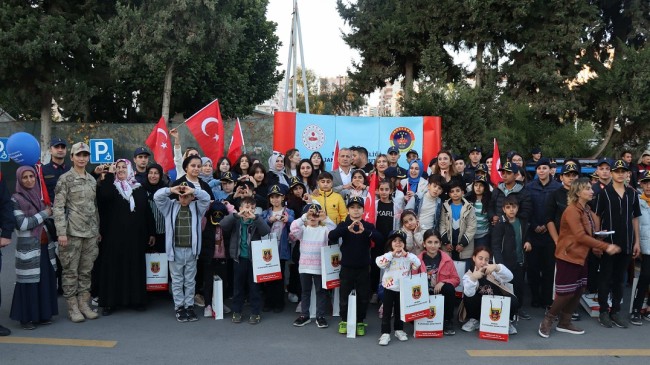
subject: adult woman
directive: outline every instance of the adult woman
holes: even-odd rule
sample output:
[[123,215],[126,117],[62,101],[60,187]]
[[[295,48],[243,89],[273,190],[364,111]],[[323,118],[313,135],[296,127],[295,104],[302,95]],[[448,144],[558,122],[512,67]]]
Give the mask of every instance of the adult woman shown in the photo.
[[181,178],[176,179],[172,185],[179,185],[183,183],[187,184],[191,182],[191,186],[196,190],[204,190],[210,195],[210,199],[214,201],[214,195],[211,188],[209,184],[200,179],[200,174],[202,166],[202,159],[197,156],[190,156],[184,160],[182,166],[185,173]]
[[108,173],[103,173],[100,177],[97,194],[101,212],[100,232],[102,238],[100,244],[100,259],[98,291],[99,297],[99,306],[103,308],[102,315],[110,315],[117,306],[128,306],[140,310],[144,310],[146,291],[145,249],[155,244],[155,227],[153,215],[147,197],[147,193],[135,180],[130,161],[122,158],[109,167]]
[[154,251],[160,253],[165,253],[165,228],[164,215],[160,212],[153,199],[156,192],[160,189],[168,186],[168,181],[163,172],[163,168],[157,164],[153,164],[147,167],[147,179],[142,186],[147,193],[148,202],[154,218],[155,226],[155,240]]
[[374,166],[374,172],[377,173],[378,180],[376,181],[378,182],[386,179],[385,172],[389,165],[388,159],[387,155],[383,154],[380,154],[376,156]]
[[280,153],[274,150],[272,154],[268,160],[268,165],[269,167],[267,177],[267,182],[268,186],[276,184],[280,184],[286,187],[290,186],[289,185],[289,177],[285,174],[284,169],[284,156]]
[[519,173],[517,175],[516,180],[521,182],[525,185],[528,181],[528,175],[524,164],[524,160],[523,156],[516,152],[512,152],[510,156],[510,162],[511,162],[517,165],[519,169]]
[[250,174],[250,168],[252,164],[250,155],[245,154],[241,154],[238,158],[231,170],[238,174],[240,180],[247,180]]
[[309,159],[311,161],[314,171],[314,175],[317,176],[322,172],[325,171],[324,161],[322,156],[320,152],[316,151],[311,154],[311,155]]
[[24,329],[30,330],[35,329],[35,324],[50,324],[53,316],[58,314],[56,279],[55,243],[49,237],[55,232],[47,232],[43,225],[44,220],[52,216],[52,210],[40,200],[40,188],[37,183],[36,172],[31,166],[20,166],[16,172],[16,192],[12,197],[14,215],[16,219],[16,280],[10,318],[19,321]]
[[407,201],[415,195],[416,193],[426,191],[428,184],[426,179],[422,178],[423,164],[421,160],[417,159],[411,161],[409,168],[408,174],[406,179],[400,181],[400,185],[401,189],[404,193],[404,199]]
[[443,182],[442,189],[443,187],[443,193],[440,197],[444,202],[448,197],[449,188],[451,180],[455,180],[464,185],[462,177],[456,170],[454,167],[455,166],[455,162],[451,153],[447,150],[443,150],[438,153],[436,165],[432,169],[432,175],[441,175]]
[[211,159],[207,157],[202,157],[201,160],[202,164],[199,175],[199,178],[203,181],[209,184],[214,179],[213,174],[214,170],[213,169],[213,164]]
[[312,164],[309,159],[302,159],[298,165],[298,177],[307,189],[307,193],[311,193],[317,186],[317,175],[314,174],[314,169]]
[[299,176],[298,165],[301,160],[300,152],[296,148],[290,149],[286,152],[284,160],[285,172],[289,177],[294,176]]
[[556,331],[574,334],[583,334],[585,330],[575,327],[571,321],[572,314],[578,305],[582,294],[587,284],[587,277],[588,269],[585,264],[588,253],[592,249],[603,251],[610,255],[620,252],[620,247],[616,245],[610,245],[593,237],[600,228],[600,220],[591,210],[588,204],[593,197],[594,193],[588,178],[580,178],[572,183],[567,196],[568,205],[561,219],[559,237],[555,252],[556,261],[555,298],[551,307],[547,312],[538,329],[538,333],[541,337],[549,338],[553,323],[558,315],[560,316]]

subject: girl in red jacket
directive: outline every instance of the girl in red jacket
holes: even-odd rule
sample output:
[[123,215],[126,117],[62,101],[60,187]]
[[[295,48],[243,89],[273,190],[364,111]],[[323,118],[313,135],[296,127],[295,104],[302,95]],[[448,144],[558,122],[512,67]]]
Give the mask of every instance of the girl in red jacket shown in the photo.
[[455,333],[452,320],[454,308],[455,294],[455,288],[460,284],[460,279],[450,256],[446,253],[440,250],[441,246],[441,238],[440,233],[432,229],[428,229],[423,233],[424,249],[426,250],[419,254],[421,272],[426,272],[428,280],[430,295],[444,295],[444,317],[443,332],[445,336],[454,335]]

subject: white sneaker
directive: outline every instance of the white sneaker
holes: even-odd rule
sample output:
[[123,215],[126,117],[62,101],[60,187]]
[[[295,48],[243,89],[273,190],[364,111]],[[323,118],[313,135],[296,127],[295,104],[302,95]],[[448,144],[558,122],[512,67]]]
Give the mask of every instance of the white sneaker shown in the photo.
[[391,339],[390,338],[390,334],[386,333],[385,333],[380,336],[378,343],[380,346],[384,346],[388,345]]
[[408,337],[406,333],[402,330],[396,330],[394,334],[396,338],[400,341],[407,341],[408,339]]
[[509,332],[508,330],[509,335],[513,335],[517,334],[517,330],[515,326],[511,324],[509,326]]
[[479,321],[473,318],[471,318],[462,326],[462,330],[466,332],[472,332],[479,329],[480,326]]
[[288,296],[288,301],[292,303],[298,303],[299,301],[299,299],[297,295],[293,293],[289,293]]
[[373,294],[372,295],[369,303],[372,304],[377,304],[378,302],[378,295],[375,293]]
[[206,305],[204,309],[204,317],[209,318],[209,317],[213,317],[213,311],[211,305]]

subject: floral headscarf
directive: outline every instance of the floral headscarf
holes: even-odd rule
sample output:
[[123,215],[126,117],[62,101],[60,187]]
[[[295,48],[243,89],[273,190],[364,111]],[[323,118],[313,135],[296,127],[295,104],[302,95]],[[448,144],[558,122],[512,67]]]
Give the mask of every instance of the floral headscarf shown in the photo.
[[126,164],[127,172],[127,176],[125,180],[120,180],[117,178],[117,174],[115,174],[115,179],[114,184],[118,192],[125,200],[129,201],[130,211],[133,212],[135,208],[135,202],[133,196],[132,197],[133,190],[141,186],[135,179],[134,171],[129,160],[125,159],[120,159],[116,161],[116,165],[121,162],[123,162]]

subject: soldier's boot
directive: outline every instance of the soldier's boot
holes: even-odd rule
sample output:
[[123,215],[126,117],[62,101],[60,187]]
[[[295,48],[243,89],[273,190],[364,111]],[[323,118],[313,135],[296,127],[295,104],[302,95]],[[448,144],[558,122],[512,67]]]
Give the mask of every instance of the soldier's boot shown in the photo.
[[67,300],[68,310],[68,315],[72,322],[77,323],[85,321],[85,319],[81,312],[79,310],[77,299],[76,297],[72,297],[65,299]]
[[90,298],[90,294],[87,292],[78,295],[77,299],[78,301],[78,308],[85,318],[90,319],[94,319],[98,318],[98,313],[97,313],[90,308],[89,304]]

